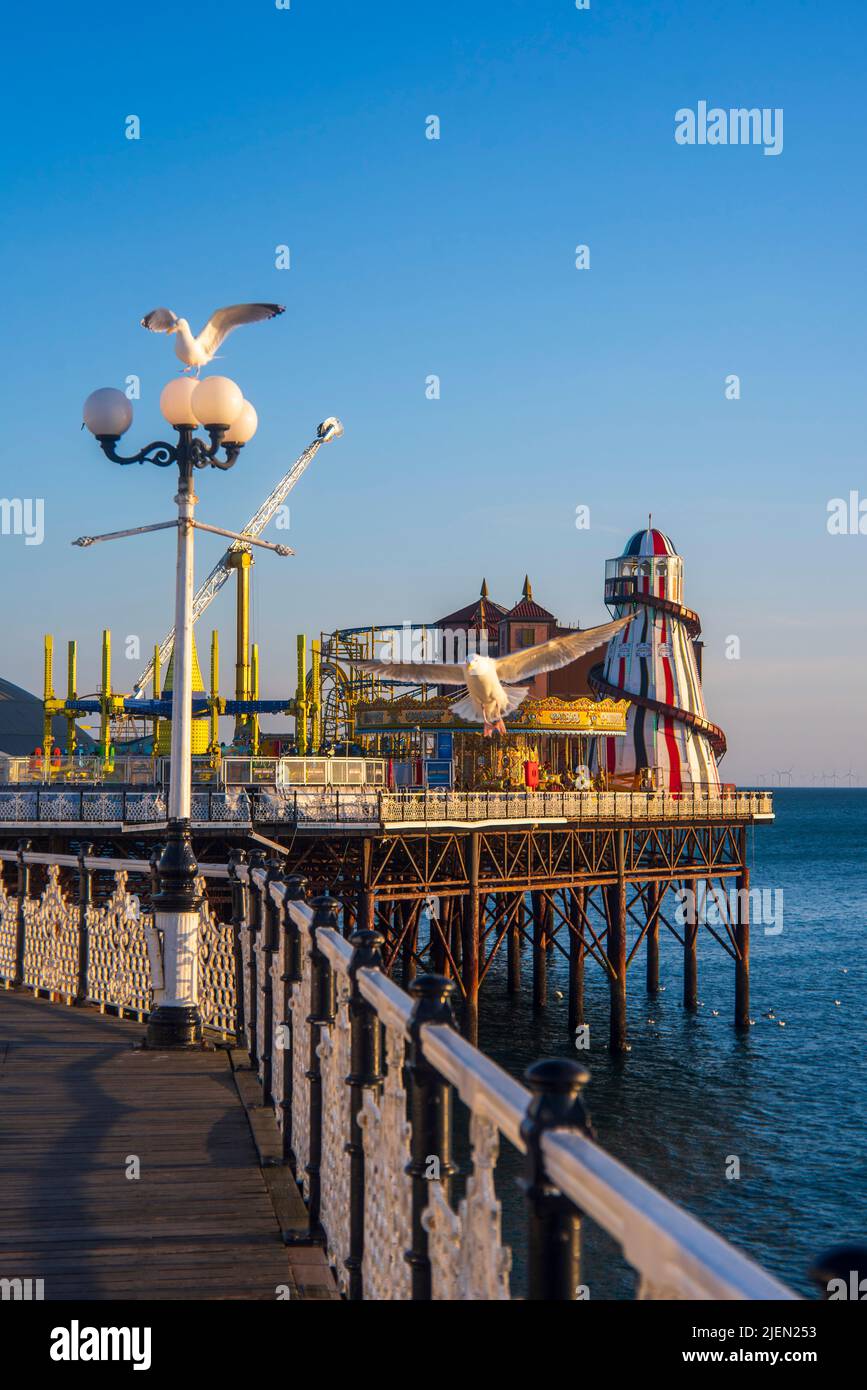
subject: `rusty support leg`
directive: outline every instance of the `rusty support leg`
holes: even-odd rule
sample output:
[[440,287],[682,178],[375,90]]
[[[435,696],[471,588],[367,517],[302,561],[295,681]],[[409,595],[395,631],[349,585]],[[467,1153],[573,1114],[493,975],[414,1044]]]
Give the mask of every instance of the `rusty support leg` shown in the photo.
[[741,871],[737,881],[738,896],[737,917],[735,927],[735,939],[738,953],[735,965],[735,1028],[745,1029],[750,1026],[749,960],[750,942],[750,873],[747,863],[746,827],[740,827],[738,836]]
[[695,910],[688,913],[683,929],[684,952],[683,987],[683,1005],[686,1010],[692,1013],[698,1012],[697,992],[697,952],[698,918],[706,900],[707,884],[702,885],[705,893],[701,894],[701,885],[697,882],[693,885],[695,894],[694,900]]
[[360,919],[359,926],[361,930],[375,931],[375,893],[371,885],[372,839],[366,838],[363,843],[362,856],[362,888],[359,915]]
[[569,896],[568,913],[570,925],[569,936],[569,980],[568,1025],[570,1038],[574,1038],[577,1028],[585,1022],[585,932],[582,912],[586,903],[586,890],[582,885],[573,888]]
[[348,898],[344,898],[343,903],[343,912],[342,916],[343,934],[347,940],[355,933],[357,926],[357,912],[355,904]]
[[439,927],[439,931],[432,924],[432,968],[434,973],[441,974],[447,978],[451,976],[451,965],[446,952],[444,942],[450,942],[451,919],[452,913],[452,899],[444,897],[439,900],[439,908],[437,920]]
[[457,971],[461,972],[463,955],[462,947],[463,939],[463,923],[466,911],[466,901],[462,895],[451,899],[452,908],[451,917],[451,949]]
[[420,901],[409,901],[400,904],[398,914],[400,922],[400,932],[404,934],[402,948],[402,979],[403,987],[407,989],[416,972],[414,957],[419,921]]
[[658,915],[654,917],[661,894],[660,885],[651,882],[647,887],[646,909],[648,922],[653,917],[652,923],[648,928],[646,936],[646,988],[648,995],[655,996],[659,991],[659,930]]
[[535,891],[531,893],[533,926],[533,1007],[539,1009],[547,1005],[547,961],[545,939],[546,903],[541,892]]
[[469,891],[465,902],[463,948],[463,981],[465,993],[464,1008],[464,1036],[476,1046],[478,1040],[478,1008],[480,921],[479,862],[480,845],[478,832],[472,832],[469,837]]
[[521,985],[521,939],[520,930],[522,911],[522,902],[523,894],[512,903],[511,917],[508,929],[507,955],[507,991],[509,995],[516,995],[520,993]]
[[610,1016],[609,1039],[610,1050],[614,1055],[628,1052],[626,1010],[626,925],[627,919],[624,862],[625,850],[624,831],[616,832],[615,848],[616,852],[617,882],[606,889],[606,897],[608,909],[608,923],[607,954],[613,973],[609,975],[610,995]]

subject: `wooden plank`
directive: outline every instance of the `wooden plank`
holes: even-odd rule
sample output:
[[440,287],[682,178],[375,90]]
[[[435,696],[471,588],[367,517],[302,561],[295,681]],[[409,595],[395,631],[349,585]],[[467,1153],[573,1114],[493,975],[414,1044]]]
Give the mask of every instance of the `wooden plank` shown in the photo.
[[[226,1048],[159,1053],[140,1048],[144,1027],[88,1009],[72,1009],[20,992],[0,992],[0,1166],[4,1198],[0,1218],[0,1272],[6,1277],[45,1278],[47,1299],[276,1299],[278,1288],[289,1288],[292,1299],[333,1299],[339,1297],[322,1250],[288,1248],[283,1241],[306,1233],[307,1213],[288,1168],[281,1162],[281,1142],[271,1111],[254,1101],[251,1072],[239,1085]],[[128,1155],[140,1159],[140,1178],[126,1178]],[[242,1086],[251,1106],[241,1103]]]

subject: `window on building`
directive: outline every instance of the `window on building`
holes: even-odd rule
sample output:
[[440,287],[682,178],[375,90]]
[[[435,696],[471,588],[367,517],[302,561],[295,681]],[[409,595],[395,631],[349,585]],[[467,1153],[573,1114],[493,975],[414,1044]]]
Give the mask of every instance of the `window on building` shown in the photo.
[[535,628],[520,628],[516,630],[515,643],[516,648],[521,649],[530,647],[535,644]]

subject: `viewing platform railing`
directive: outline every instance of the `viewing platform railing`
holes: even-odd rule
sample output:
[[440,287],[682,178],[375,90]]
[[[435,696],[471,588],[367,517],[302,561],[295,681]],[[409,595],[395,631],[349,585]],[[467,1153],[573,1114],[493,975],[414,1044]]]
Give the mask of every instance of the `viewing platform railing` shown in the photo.
[[[568,1301],[593,1296],[595,1271],[580,1268],[582,1227],[588,1220],[609,1233],[635,1272],[638,1299],[791,1299],[798,1296],[598,1146],[580,1096],[588,1074],[575,1062],[557,1057],[530,1066],[521,1084],[456,1032],[451,1013],[452,981],[433,975],[416,976],[406,993],[381,970],[379,933],[361,930],[346,941],[339,930],[337,901],[326,895],[307,903],[304,880],[240,856],[228,865],[207,865],[208,875],[228,878],[232,888],[232,922],[218,922],[203,908],[199,956],[200,993],[206,1026],[245,1045],[282,1135],[283,1153],[306,1197],[309,1240],[322,1242],[345,1297],[381,1300],[506,1300],[512,1297],[512,1251],[504,1241],[497,1169],[501,1145],[515,1149],[524,1172],[522,1232],[529,1298]],[[151,969],[161,947],[150,918],[127,887],[128,873],[149,874],[150,864],[20,852],[1,855],[18,863],[17,892],[0,885],[0,980],[65,1000],[146,1016],[152,1002]],[[462,1173],[458,1171],[454,1106],[467,1111],[469,1147]],[[100,907],[93,902],[93,873],[113,869],[115,890]],[[47,885],[38,899],[29,894],[32,864],[48,865]],[[59,872],[78,864],[78,900],[66,896]]]
[[[349,1298],[503,1300],[511,1298],[512,1251],[504,1244],[496,1175],[500,1145],[506,1143],[523,1155],[527,1278],[529,1298],[567,1300],[592,1296],[593,1272],[580,1271],[581,1225],[588,1218],[612,1236],[636,1274],[636,1297],[650,1299],[792,1299],[791,1291],[596,1145],[580,1095],[589,1073],[568,1059],[553,1058],[528,1068],[524,1086],[460,1036],[453,1026],[450,998],[455,983],[437,975],[416,976],[407,994],[381,972],[379,933],[361,930],[347,942],[338,929],[336,900],[324,896],[306,904],[304,880],[239,863],[233,867],[235,914],[241,925],[244,978],[244,1035],[267,1102],[272,1104],[307,1204],[311,1233],[322,1237],[341,1289]],[[470,1154],[460,1197],[457,1192],[453,1116],[456,1102],[468,1111]]]
[[[236,788],[192,792],[192,821],[194,825],[290,824],[310,828],[332,828],[348,825],[374,828],[551,822],[579,824],[702,821],[748,822],[773,819],[773,795],[766,791],[709,792],[621,791],[459,791],[441,790],[384,792],[368,788]],[[166,821],[166,799],[163,790],[36,788],[0,789],[0,825],[30,826],[75,823],[127,827],[160,825]]]

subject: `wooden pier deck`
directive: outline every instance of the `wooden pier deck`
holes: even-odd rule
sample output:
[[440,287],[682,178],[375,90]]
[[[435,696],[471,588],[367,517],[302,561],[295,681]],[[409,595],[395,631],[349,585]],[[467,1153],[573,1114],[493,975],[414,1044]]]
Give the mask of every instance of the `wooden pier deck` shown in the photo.
[[[2,991],[0,999],[0,1279],[43,1279],[45,1300],[316,1299],[338,1297],[321,1249],[285,1245],[281,1227],[297,1196],[287,1168],[279,1170],[288,1187],[273,1203],[273,1171],[262,1168],[235,1071],[239,1056],[224,1049],[186,1053],[138,1051],[144,1027],[87,1009],[66,1008],[22,992]],[[140,1176],[127,1177],[137,1157]]]

